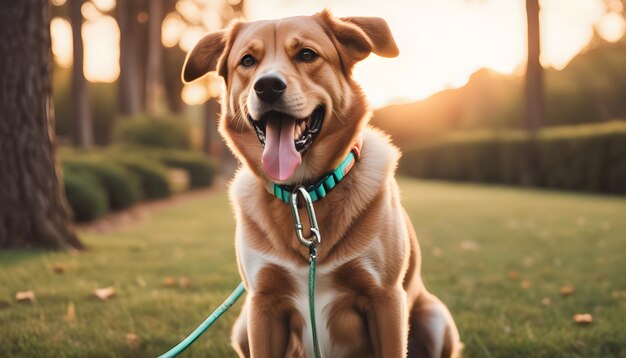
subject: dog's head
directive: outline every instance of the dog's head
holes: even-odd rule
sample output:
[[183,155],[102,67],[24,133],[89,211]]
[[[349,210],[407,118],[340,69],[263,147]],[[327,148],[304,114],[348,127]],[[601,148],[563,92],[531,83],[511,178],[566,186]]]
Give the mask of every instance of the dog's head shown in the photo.
[[256,174],[281,183],[300,183],[309,181],[331,170],[351,148],[367,121],[367,104],[359,86],[352,80],[351,72],[355,63],[365,58],[372,52],[385,57],[396,57],[399,51],[384,19],[367,17],[334,18],[327,10],[312,16],[295,17],[272,21],[236,22],[226,30],[205,35],[188,55],[183,70],[183,80],[188,83],[216,69],[226,82],[226,93],[223,99],[220,131],[235,154],[247,163]]

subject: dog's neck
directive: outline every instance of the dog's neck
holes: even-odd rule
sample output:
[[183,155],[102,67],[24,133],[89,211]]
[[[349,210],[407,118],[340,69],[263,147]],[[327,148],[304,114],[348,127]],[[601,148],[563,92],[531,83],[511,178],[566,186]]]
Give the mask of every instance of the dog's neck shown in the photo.
[[290,203],[291,194],[296,187],[303,186],[308,193],[312,201],[314,202],[323,198],[342,181],[351,170],[360,158],[363,141],[362,136],[359,136],[357,140],[347,155],[336,168],[315,180],[308,183],[301,183],[289,185],[282,185],[268,180],[267,187],[268,192],[286,203]]

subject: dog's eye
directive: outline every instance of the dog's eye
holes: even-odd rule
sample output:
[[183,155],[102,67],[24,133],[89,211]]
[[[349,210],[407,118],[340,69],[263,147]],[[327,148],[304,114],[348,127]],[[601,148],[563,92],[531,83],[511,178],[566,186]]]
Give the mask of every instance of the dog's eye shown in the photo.
[[301,50],[298,54],[298,59],[301,61],[309,63],[314,61],[319,57],[317,53],[310,49],[306,48]]
[[256,62],[256,60],[251,55],[247,54],[241,59],[240,63],[242,66],[247,68],[253,66]]

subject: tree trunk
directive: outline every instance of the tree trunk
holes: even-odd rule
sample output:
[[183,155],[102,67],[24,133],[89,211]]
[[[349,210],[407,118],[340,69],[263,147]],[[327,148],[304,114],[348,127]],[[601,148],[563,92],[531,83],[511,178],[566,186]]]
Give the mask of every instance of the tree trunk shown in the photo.
[[93,146],[93,122],[89,102],[89,97],[87,83],[84,74],[84,54],[82,36],[81,32],[83,20],[81,9],[84,0],[70,0],[70,12],[73,40],[72,94],[72,113],[74,128],[74,144],[79,147],[86,148]]
[[540,24],[539,13],[540,11],[539,0],[526,0],[527,24],[527,46],[528,50],[527,65],[525,77],[525,126],[530,135],[530,141],[528,145],[524,162],[520,164],[523,166],[521,181],[522,185],[531,186],[536,184],[538,179],[537,156],[535,149],[536,138],[536,134],[543,124],[544,118],[543,87],[543,69],[540,63]]
[[543,99],[543,69],[540,63],[540,38],[539,5],[538,0],[526,0],[527,22],[527,29],[528,37],[527,41],[528,47],[528,54],[525,84],[525,107],[526,129],[533,133],[540,129],[543,123],[544,112]]
[[163,85],[163,56],[161,40],[161,29],[163,18],[163,0],[151,0],[149,4],[148,23],[148,42],[147,65],[147,69],[145,85],[146,100],[145,104],[147,112],[154,113],[158,113],[166,110],[165,92]]
[[120,28],[120,73],[118,85],[118,93],[119,113],[126,116],[131,116],[141,112],[141,98],[139,68],[137,63],[138,57],[136,44],[137,28],[138,30],[137,16],[139,12],[136,0],[118,0],[116,7],[116,15],[118,24]]
[[[163,73],[163,82],[169,110],[177,114],[182,114],[185,108],[185,105],[182,99],[181,93],[183,88],[183,83],[181,80],[180,70],[184,63],[186,53],[184,52],[177,46],[166,48],[162,45],[163,57],[163,66],[165,70]],[[175,5],[179,0],[164,0],[164,18],[168,14],[176,11]]]
[[220,158],[221,146],[223,144],[219,137],[217,130],[217,124],[220,111],[219,104],[216,98],[212,97],[204,103],[204,131],[202,149],[205,153],[212,155],[216,158]]
[[0,6],[0,22],[3,28],[0,43],[0,136],[0,248],[32,246],[50,248],[83,248],[73,230],[68,212],[60,174],[57,170],[54,149],[54,121],[51,91],[51,75],[52,67],[50,33],[50,6],[47,0],[3,1]]

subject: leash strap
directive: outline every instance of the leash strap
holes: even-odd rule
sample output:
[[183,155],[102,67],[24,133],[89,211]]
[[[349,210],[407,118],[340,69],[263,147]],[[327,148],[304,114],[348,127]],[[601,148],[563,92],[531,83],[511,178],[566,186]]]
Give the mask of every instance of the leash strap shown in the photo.
[[320,348],[317,335],[314,300],[315,284],[316,263],[317,257],[317,251],[315,246],[310,246],[309,263],[309,298],[310,314],[312,329],[312,335],[314,351],[315,358],[321,358]]
[[163,355],[159,356],[159,358],[169,358],[176,357],[185,350],[192,344],[210,327],[240,298],[245,291],[242,281],[237,287],[223,303],[200,325],[188,336],[182,341]]
[[[307,190],[302,186],[295,187],[290,195],[290,203],[292,210],[296,235],[300,243],[309,249],[309,306],[314,354],[315,358],[322,358],[321,351],[317,335],[317,327],[315,317],[314,298],[315,286],[315,278],[317,258],[317,247],[321,242],[321,236],[317,222],[312,199]],[[302,221],[299,214],[298,207],[298,195],[301,195],[305,204],[310,226],[310,237],[304,238]]]

